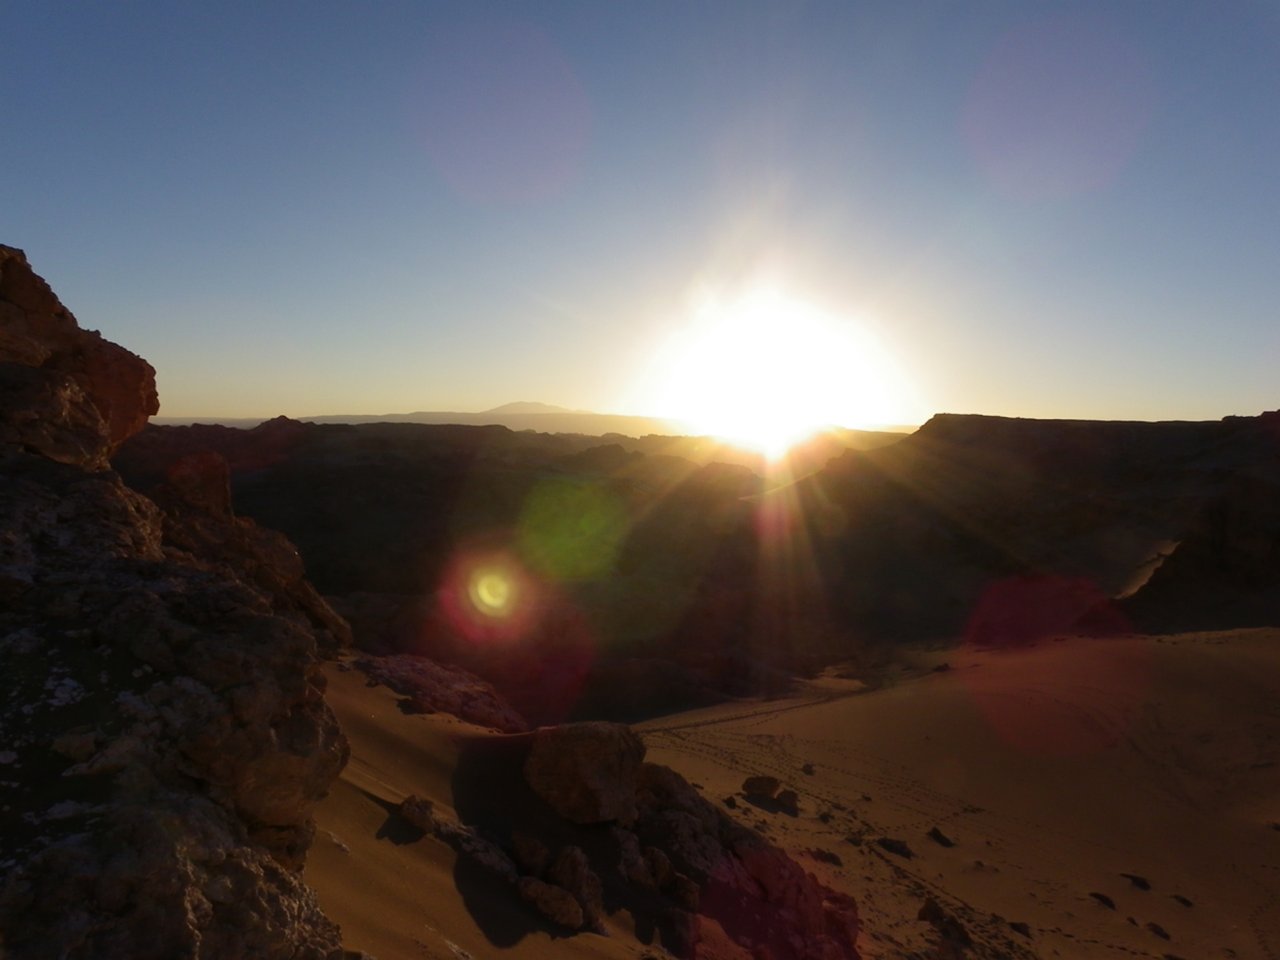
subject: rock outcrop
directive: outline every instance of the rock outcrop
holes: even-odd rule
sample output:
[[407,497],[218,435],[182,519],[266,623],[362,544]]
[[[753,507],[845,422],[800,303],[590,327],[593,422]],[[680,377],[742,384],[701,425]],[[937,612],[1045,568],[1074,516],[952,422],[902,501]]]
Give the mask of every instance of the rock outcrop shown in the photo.
[[315,629],[319,649],[326,654],[351,645],[351,630],[345,621],[324,601],[306,578],[303,563],[295,546],[282,534],[259,526],[251,520],[235,516],[231,506],[228,466],[223,458],[215,452],[187,455],[168,466],[164,481],[147,493],[163,512],[165,545],[188,553],[194,561],[255,586],[281,614],[303,619]]
[[152,369],[144,361],[79,325],[17,251],[0,246],[0,710],[0,778],[5,781],[0,817],[0,945],[9,958],[333,958],[341,955],[339,935],[298,875],[314,829],[310,812],[346,760],[346,743],[323,699],[316,648],[341,642],[344,625],[302,581],[300,562],[286,541],[230,514],[224,471],[213,461],[193,462],[174,472],[158,503],[130,489],[106,466],[112,452],[157,409]]
[[94,331],[81,330],[73,316],[61,303],[45,281],[31,270],[23,251],[0,245],[0,441],[40,452],[48,458],[93,469],[101,468],[122,442],[140,430],[159,408],[152,366]]
[[[847,628],[881,638],[961,638],[988,645],[1023,643],[1065,633],[1108,634],[1146,627],[1159,630],[1220,628],[1275,623],[1280,607],[1280,568],[1275,561],[1280,525],[1269,491],[1280,485],[1280,413],[1207,422],[1111,422],[1044,420],[939,414],[901,443],[865,453],[847,453],[785,493],[807,523],[836,621]],[[1159,561],[1175,547],[1181,558]]]
[[447,713],[473,724],[511,733],[528,731],[528,724],[497,692],[490,684],[461,669],[409,654],[369,656],[356,660],[356,665],[372,679],[405,696],[400,705],[407,713]]
[[768,956],[778,960],[855,960],[859,923],[856,905],[848,897],[825,887],[784,852],[708,803],[684,778],[669,768],[643,761],[644,743],[626,726],[590,722],[537,730],[520,765],[526,784],[560,819],[549,824],[533,810],[531,823],[541,823],[542,835],[534,838],[522,828],[509,834],[514,862],[524,875],[516,882],[520,895],[560,926],[602,930],[606,914],[622,909],[661,931],[663,946],[679,957],[697,957],[700,932],[711,923],[749,956]]

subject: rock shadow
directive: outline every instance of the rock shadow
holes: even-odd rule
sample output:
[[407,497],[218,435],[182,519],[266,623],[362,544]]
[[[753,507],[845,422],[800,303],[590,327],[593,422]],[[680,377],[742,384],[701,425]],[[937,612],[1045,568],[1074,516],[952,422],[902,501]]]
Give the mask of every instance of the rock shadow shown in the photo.
[[400,814],[399,805],[390,802],[363,788],[359,788],[363,795],[386,812],[386,818],[375,834],[376,839],[388,841],[396,845],[407,845],[423,839],[427,835],[425,831],[409,822]]
[[[562,818],[527,785],[522,770],[532,742],[531,734],[468,738],[461,743],[452,783],[455,809],[460,822],[508,852],[515,850],[514,837],[534,838],[546,848],[551,858],[568,846],[581,848],[601,882],[601,904],[605,918],[625,911],[631,918],[636,938],[646,946],[657,941],[677,955],[689,941],[689,931],[673,911],[671,901],[656,890],[641,888],[618,873],[622,849],[613,824],[577,825]],[[556,938],[595,935],[587,931],[572,931],[547,921],[533,906],[522,901],[514,886],[460,850],[454,871],[455,884],[474,922],[495,947],[511,947],[538,930]],[[520,865],[521,875],[537,876],[546,872]]]

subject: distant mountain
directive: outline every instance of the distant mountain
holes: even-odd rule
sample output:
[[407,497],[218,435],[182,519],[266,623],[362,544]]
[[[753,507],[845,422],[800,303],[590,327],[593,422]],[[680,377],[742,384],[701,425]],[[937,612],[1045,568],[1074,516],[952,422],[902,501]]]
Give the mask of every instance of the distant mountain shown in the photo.
[[[369,415],[326,415],[300,418],[308,422],[357,424],[379,422],[403,422],[432,424],[501,425],[516,431],[530,430],[541,433],[558,433],[597,436],[614,433],[637,437],[653,434],[678,435],[683,432],[677,423],[648,417],[569,411],[547,405],[518,403],[482,412],[436,411],[419,411],[403,414]],[[534,410],[512,410],[517,407],[536,407],[546,409]]]
[[[518,401],[480,412],[446,411],[421,411],[375,415],[367,414],[336,414],[300,417],[300,421],[321,424],[411,423],[443,425],[504,426],[511,430],[608,438],[614,441],[648,441],[643,452],[658,452],[654,447],[675,443],[679,448],[660,451],[704,463],[714,459],[757,467],[761,456],[715,438],[690,435],[687,427],[676,421],[663,418],[578,411],[539,402]],[[895,442],[913,431],[915,427],[896,427],[877,430],[858,430],[832,426],[801,446],[819,448],[825,455],[833,455],[844,448],[869,449]],[[150,419],[153,424],[165,426],[179,426],[195,423],[214,424],[242,429],[253,429],[268,418],[188,418],[156,416]]]
[[516,401],[483,411],[483,415],[532,414],[565,414],[580,413],[584,411],[576,411],[555,405],[532,401]]

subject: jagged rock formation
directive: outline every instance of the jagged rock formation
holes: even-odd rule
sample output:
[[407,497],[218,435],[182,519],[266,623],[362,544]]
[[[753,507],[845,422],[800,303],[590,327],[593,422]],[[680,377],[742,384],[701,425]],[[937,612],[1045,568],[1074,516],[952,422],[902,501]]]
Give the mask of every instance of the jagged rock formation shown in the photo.
[[346,760],[346,743],[324,701],[315,651],[343,641],[346,628],[301,578],[301,564],[288,542],[230,514],[225,469],[211,459],[176,465],[156,502],[133,491],[105,466],[115,448],[157,410],[153,373],[147,363],[79,326],[18,251],[0,246],[0,661],[0,780],[0,951],[10,958],[333,958],[341,955],[339,936],[297,874],[314,830],[310,812]]
[[43,279],[31,271],[22,250],[0,246],[0,441],[36,449],[49,459],[97,468],[103,466],[122,442],[140,430],[158,409],[153,368],[140,358],[92,331],[83,331]]

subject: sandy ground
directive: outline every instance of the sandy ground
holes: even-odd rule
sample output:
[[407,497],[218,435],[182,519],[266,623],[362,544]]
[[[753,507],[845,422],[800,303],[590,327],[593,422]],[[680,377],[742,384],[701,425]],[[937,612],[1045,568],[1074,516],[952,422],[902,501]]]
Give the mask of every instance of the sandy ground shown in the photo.
[[[1276,958],[1280,951],[1280,629],[1156,638],[1070,639],[1005,653],[962,649],[905,657],[867,685],[831,674],[786,699],[735,703],[640,724],[652,760],[675,767],[718,803],[733,796],[731,815],[757,826],[831,886],[855,895],[865,924],[859,946],[867,958],[937,957],[937,934],[917,913],[930,896],[966,927],[973,957],[1158,958]],[[388,808],[413,791],[448,808],[456,739],[480,732],[448,717],[405,717],[385,688],[368,688],[360,674],[332,669],[330,699],[353,743],[353,761],[319,812],[320,831],[306,872],[328,912],[342,924],[348,944],[385,960],[422,957],[631,957],[644,955],[620,916],[612,936],[561,937],[529,920],[530,912],[501,887],[458,890],[452,849],[433,839],[401,844],[387,834]],[[745,775],[774,774],[801,796],[798,817],[755,806],[739,793]]]
[[317,835],[304,872],[327,913],[341,925],[347,949],[363,950],[380,960],[482,960],[497,954],[533,958],[638,958],[646,953],[621,920],[611,936],[588,934],[566,937],[542,921],[501,882],[460,870],[453,848],[438,839],[405,837],[398,829],[391,813],[408,794],[432,799],[441,818],[454,818],[452,778],[461,740],[497,735],[445,715],[404,715],[397,706],[398,697],[385,687],[370,687],[364,674],[329,664],[327,697],[352,745],[352,760],[317,813]]

